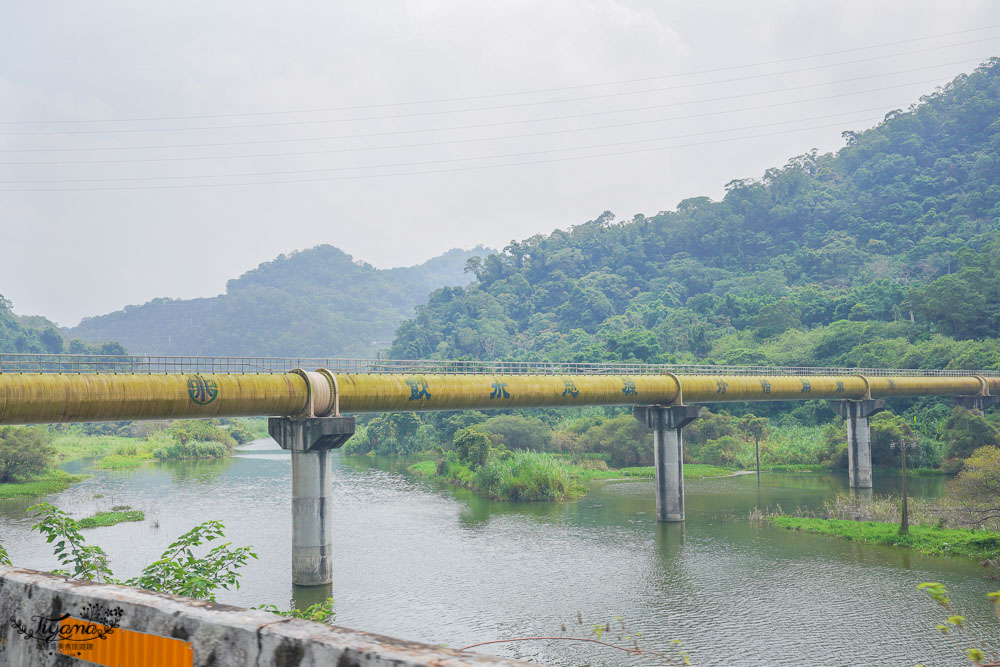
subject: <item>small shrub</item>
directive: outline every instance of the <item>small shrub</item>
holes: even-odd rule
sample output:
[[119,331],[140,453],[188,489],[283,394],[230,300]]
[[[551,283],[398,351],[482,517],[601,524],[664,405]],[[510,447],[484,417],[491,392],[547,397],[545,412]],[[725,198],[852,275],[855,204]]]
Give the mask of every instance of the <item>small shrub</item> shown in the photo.
[[240,423],[233,423],[228,430],[229,434],[235,441],[239,445],[246,444],[256,439],[256,435]]
[[154,450],[153,455],[160,460],[177,460],[184,459],[217,458],[225,457],[229,453],[229,449],[222,443],[189,441],[185,442],[171,441]]
[[223,446],[227,451],[232,449],[237,442],[227,430],[220,427],[209,420],[178,420],[165,430],[165,434],[183,444],[191,442],[214,442]]

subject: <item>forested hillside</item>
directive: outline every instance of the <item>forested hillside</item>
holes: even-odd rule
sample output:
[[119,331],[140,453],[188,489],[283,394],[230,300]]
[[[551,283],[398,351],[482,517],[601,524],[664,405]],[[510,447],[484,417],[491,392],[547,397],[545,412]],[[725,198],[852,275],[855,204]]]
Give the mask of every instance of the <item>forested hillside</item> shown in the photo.
[[697,196],[681,201],[674,210],[618,222],[610,212],[568,230],[512,242],[503,252],[469,260],[476,279],[470,286],[441,288],[400,327],[390,353],[398,358],[548,359],[570,361],[624,361],[976,368],[1000,368],[1000,257],[1000,61],[993,59],[969,76],[962,76],[907,111],[892,111],[879,126],[860,133],[844,132],[846,146],[834,154],[807,153],[756,178],[731,181],[721,202]]
[[18,316],[13,313],[11,302],[0,293],[0,353],[63,353],[86,354],[124,354],[125,350],[120,344],[113,342],[92,345],[77,339],[67,340],[54,323],[40,316]]
[[367,356],[388,345],[399,322],[413,314],[415,305],[426,302],[428,293],[439,286],[466,284],[471,277],[463,271],[469,258],[490,252],[483,248],[450,251],[417,266],[382,270],[358,261],[335,247],[323,245],[269,261],[229,282],[225,294],[216,297],[185,300],[161,299],[98,317],[86,318],[71,332],[87,340],[119,340],[134,354],[268,356]]

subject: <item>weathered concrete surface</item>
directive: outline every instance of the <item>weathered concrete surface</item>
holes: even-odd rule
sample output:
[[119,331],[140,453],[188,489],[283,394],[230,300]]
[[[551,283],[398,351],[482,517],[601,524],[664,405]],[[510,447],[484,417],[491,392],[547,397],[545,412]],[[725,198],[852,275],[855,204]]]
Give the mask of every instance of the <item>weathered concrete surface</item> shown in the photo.
[[338,416],[334,417],[305,418],[273,417],[268,418],[268,433],[282,448],[293,451],[312,451],[318,449],[331,449],[341,447],[355,432],[355,417]]
[[633,415],[640,421],[653,430],[657,521],[664,522],[680,522],[685,520],[683,475],[683,443],[682,428],[701,415],[701,406],[635,406]]
[[872,488],[872,463],[870,433],[870,417],[885,409],[885,401],[881,399],[866,399],[858,401],[848,400],[830,401],[831,407],[845,420],[848,442],[849,472],[849,484],[850,488],[868,489]]
[[332,514],[331,449],[338,448],[353,435],[355,428],[354,417],[335,417],[301,418],[273,417],[268,420],[269,433],[281,447],[291,451],[292,470],[292,581],[297,585],[308,586],[329,585],[332,581]]
[[979,396],[963,396],[955,397],[955,403],[969,410],[975,411],[983,415],[987,408],[997,406],[1000,402],[1000,396],[984,395]]
[[[54,647],[20,635],[9,621],[13,618],[33,627],[33,617],[57,617],[66,612],[79,617],[87,606],[95,603],[107,608],[122,608],[120,629],[179,639],[192,643],[194,667],[400,667],[429,665],[435,667],[526,666],[530,663],[462,652],[308,621],[284,618],[273,614],[115,585],[73,580],[43,572],[0,566],[0,617],[4,624],[0,632],[0,665],[19,666],[64,667],[88,664],[58,653]],[[121,667],[143,667],[148,663],[140,657],[134,662],[123,662]]]

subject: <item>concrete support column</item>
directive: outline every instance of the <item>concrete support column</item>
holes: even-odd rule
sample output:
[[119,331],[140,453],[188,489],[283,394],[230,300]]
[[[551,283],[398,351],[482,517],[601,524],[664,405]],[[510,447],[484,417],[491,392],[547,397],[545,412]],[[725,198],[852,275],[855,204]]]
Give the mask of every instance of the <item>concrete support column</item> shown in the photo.
[[636,406],[633,413],[637,419],[653,430],[656,495],[656,519],[661,522],[681,522],[685,520],[683,477],[683,449],[682,428],[701,415],[701,406]]
[[984,414],[986,409],[1000,404],[1000,396],[984,395],[978,396],[963,396],[955,397],[955,403],[969,410],[975,411],[980,414]]
[[866,399],[858,401],[846,400],[830,401],[831,406],[845,421],[847,429],[849,465],[849,486],[853,488],[872,489],[872,462],[869,417],[885,409],[885,401],[881,399]]
[[268,433],[283,448],[292,452],[292,580],[295,585],[306,586],[326,585],[332,582],[331,466],[330,451],[343,445],[355,431],[354,417],[338,417],[302,418],[272,417],[268,421]]

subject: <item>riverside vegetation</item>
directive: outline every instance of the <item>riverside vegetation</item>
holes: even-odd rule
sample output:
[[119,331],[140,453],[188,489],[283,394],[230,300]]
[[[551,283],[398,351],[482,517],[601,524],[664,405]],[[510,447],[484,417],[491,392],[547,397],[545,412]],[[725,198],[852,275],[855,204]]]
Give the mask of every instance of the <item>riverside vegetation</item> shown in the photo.
[[[519,410],[489,416],[483,412],[397,413],[360,418],[357,432],[345,446],[345,453],[390,456],[422,455],[428,459],[410,467],[415,474],[438,477],[501,500],[558,500],[576,497],[585,492],[584,482],[599,479],[653,476],[652,433],[630,415],[617,408],[582,408],[573,412],[553,410]],[[773,421],[736,408],[733,412],[704,409],[702,417],[685,428],[684,473],[687,478],[724,475],[756,468],[758,451],[762,470],[776,472],[847,471],[846,429],[841,419],[831,419],[825,423],[809,423],[825,405],[799,407]],[[957,473],[976,447],[1000,445],[999,412],[984,415],[938,402],[920,400],[899,415],[887,410],[871,419],[873,465],[888,468],[897,466],[897,456],[889,444],[904,439],[918,443],[910,456],[910,475]]]
[[82,458],[96,458],[94,468],[123,469],[135,467],[150,461],[224,457],[229,455],[235,446],[266,435],[265,420],[182,420],[171,422],[148,422],[21,427],[17,426],[0,426],[0,498],[44,495],[58,492],[83,479],[84,475],[69,474],[53,467],[57,462]]
[[[389,357],[580,362],[631,362],[1000,370],[1000,185],[1000,59],[990,59],[969,76],[963,75],[906,110],[894,110],[871,130],[844,133],[845,147],[831,154],[806,153],[757,177],[730,181],[721,202],[697,196],[681,200],[674,209],[618,221],[610,211],[569,229],[511,242],[503,251],[468,261],[471,285],[438,289],[397,331]],[[890,411],[872,419],[875,465],[896,466],[887,433],[918,441],[913,467],[954,473],[977,446],[998,445],[996,416],[980,417],[930,398],[890,400]],[[770,435],[760,438],[763,467],[844,467],[843,430],[823,401],[754,404],[754,416],[767,418]],[[596,421],[572,424],[552,411],[509,412],[507,416],[541,419],[552,433],[549,442],[525,446],[503,439],[507,449],[604,454],[610,467],[648,465],[648,436],[613,410],[585,413]],[[355,446],[384,455],[451,446],[454,432],[486,416],[426,415],[371,420],[369,443]],[[707,418],[700,443],[695,424],[684,434],[690,462],[749,468],[753,450],[746,435]],[[736,420],[750,415],[751,405],[729,404],[724,409]]]
[[962,555],[981,559],[986,566],[995,567],[1000,563],[1000,447],[986,446],[976,449],[963,463],[963,468],[949,485],[948,494],[941,500],[909,501],[911,526],[907,532],[900,531],[898,522],[900,504],[896,498],[889,496],[875,496],[868,500],[851,494],[840,494],[832,501],[825,502],[822,513],[804,513],[800,510],[793,516],[780,511],[769,512],[758,509],[751,514],[751,519],[766,520],[782,528],[831,536],[853,541],[914,548],[922,552],[937,555]]

